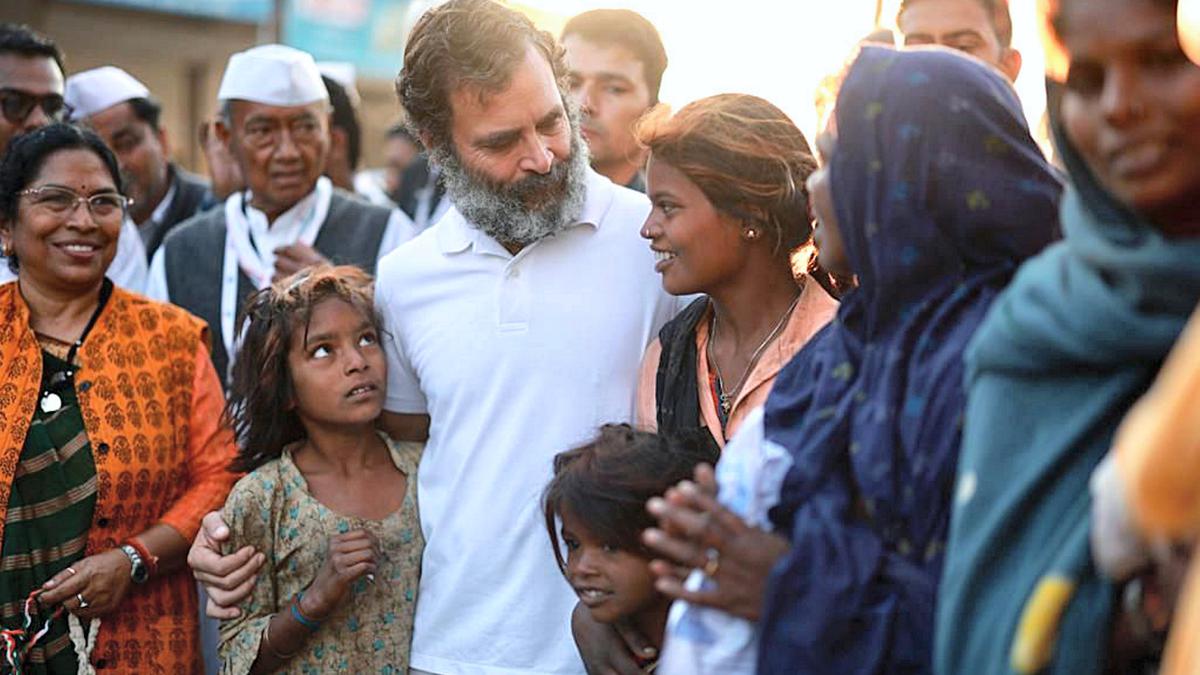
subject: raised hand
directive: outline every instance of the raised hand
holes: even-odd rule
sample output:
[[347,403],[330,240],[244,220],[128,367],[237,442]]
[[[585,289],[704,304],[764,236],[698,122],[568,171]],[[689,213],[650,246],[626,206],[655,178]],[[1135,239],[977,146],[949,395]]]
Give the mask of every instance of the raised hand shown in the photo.
[[[664,557],[651,562],[651,569],[657,575],[656,588],[665,595],[695,604],[717,608],[744,619],[757,620],[761,614],[766,583],[773,566],[790,548],[786,539],[751,526],[716,501],[716,485],[711,466],[703,465],[696,469],[695,481],[683,481],[660,498],[650,499],[647,504],[647,510],[659,520],[659,527],[646,530],[643,534],[644,544]],[[682,572],[687,568],[703,570],[716,584],[699,590],[687,590],[682,579]]]

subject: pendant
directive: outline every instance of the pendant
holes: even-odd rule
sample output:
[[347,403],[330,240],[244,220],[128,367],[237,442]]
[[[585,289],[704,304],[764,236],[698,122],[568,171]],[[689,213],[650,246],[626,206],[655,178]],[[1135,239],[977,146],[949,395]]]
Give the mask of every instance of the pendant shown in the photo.
[[63,404],[61,398],[58,394],[51,392],[46,392],[42,399],[40,406],[41,410],[45,413],[52,413],[61,409]]
[[728,395],[723,392],[719,394],[720,405],[724,414],[728,416],[731,410],[733,403]]

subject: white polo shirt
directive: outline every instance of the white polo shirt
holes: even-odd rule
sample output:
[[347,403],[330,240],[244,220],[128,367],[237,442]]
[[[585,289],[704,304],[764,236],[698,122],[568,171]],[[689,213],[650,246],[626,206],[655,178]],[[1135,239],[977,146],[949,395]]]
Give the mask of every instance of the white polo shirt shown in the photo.
[[431,228],[384,258],[379,264],[376,301],[390,338],[385,338],[389,369],[387,411],[431,415],[430,437],[417,475],[421,522],[426,541],[411,657],[412,668],[442,674],[583,673],[568,623],[576,597],[557,568],[541,514],[540,496],[552,473],[553,455],[592,439],[601,423],[631,421],[640,360],[647,345],[680,304],[662,290],[648,243],[638,235],[650,207],[646,198],[590,171],[581,223],[511,255],[494,239],[474,229],[455,208]]

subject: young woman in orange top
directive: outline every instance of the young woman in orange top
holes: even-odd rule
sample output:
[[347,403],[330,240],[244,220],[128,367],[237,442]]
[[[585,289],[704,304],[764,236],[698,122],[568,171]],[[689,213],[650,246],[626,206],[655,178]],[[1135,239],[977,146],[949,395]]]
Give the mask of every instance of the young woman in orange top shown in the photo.
[[639,125],[639,139],[650,150],[647,177],[652,210],[641,231],[655,252],[664,288],[673,295],[704,294],[664,327],[645,355],[637,397],[637,424],[667,433],[705,426],[720,448],[732,436],[747,413],[763,403],[780,368],[835,314],[837,303],[815,274],[796,277],[792,255],[812,238],[812,220],[805,182],[817,165],[804,135],[781,110],[761,98],[740,94],[722,94],[693,102],[671,117],[660,110]]

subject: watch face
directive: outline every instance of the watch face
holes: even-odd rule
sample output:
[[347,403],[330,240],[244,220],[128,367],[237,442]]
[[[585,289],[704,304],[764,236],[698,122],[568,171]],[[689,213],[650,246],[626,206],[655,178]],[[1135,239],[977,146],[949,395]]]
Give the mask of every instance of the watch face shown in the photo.
[[133,565],[131,572],[131,578],[134,583],[144,583],[148,578],[148,571],[145,565],[139,562],[138,564]]

